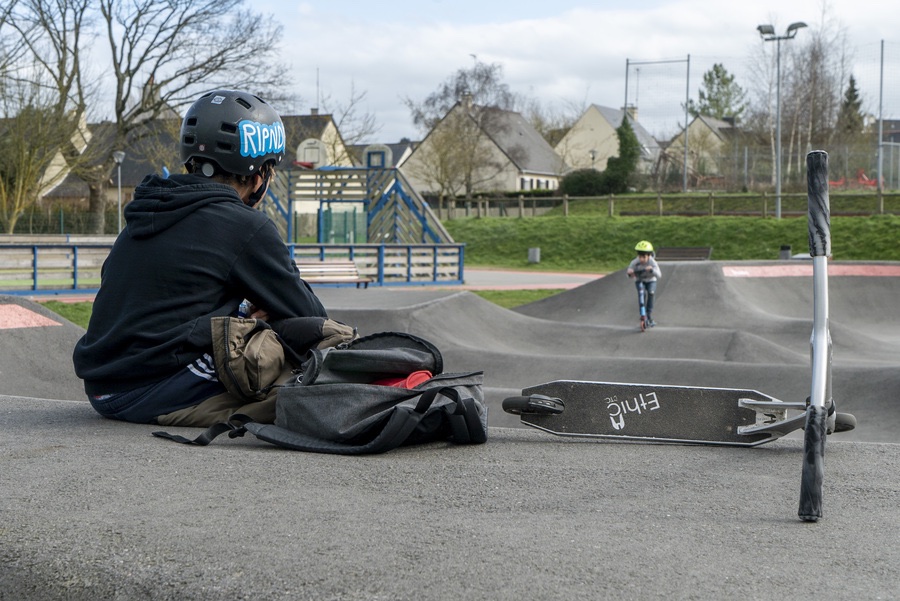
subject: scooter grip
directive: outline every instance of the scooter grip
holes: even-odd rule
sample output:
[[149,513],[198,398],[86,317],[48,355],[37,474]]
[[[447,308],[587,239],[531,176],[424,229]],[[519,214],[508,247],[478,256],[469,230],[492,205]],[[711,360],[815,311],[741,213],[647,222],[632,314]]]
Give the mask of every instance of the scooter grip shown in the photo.
[[816,150],[807,154],[808,209],[809,252],[812,257],[820,256],[831,257],[830,214],[828,179],[828,155],[826,151]]

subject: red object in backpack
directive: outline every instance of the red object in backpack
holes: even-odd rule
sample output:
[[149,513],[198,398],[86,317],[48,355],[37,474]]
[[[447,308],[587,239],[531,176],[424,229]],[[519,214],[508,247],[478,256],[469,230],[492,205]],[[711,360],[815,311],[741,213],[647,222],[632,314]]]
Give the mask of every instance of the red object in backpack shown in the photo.
[[372,384],[402,388],[406,388],[410,389],[431,379],[433,375],[430,371],[424,370],[420,370],[412,373],[404,377],[400,376],[381,379],[373,382]]

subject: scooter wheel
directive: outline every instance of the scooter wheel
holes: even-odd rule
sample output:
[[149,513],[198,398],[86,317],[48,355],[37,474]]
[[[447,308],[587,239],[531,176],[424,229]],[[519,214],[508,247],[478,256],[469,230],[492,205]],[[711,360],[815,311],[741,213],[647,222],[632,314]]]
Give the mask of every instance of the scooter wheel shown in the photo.
[[535,394],[530,396],[519,396],[506,398],[502,402],[502,408],[505,412],[518,415],[525,414],[532,414],[555,415],[563,412],[565,405],[563,401],[558,398]]
[[857,420],[853,414],[837,412],[835,415],[835,419],[834,432],[836,433],[850,431],[856,428]]

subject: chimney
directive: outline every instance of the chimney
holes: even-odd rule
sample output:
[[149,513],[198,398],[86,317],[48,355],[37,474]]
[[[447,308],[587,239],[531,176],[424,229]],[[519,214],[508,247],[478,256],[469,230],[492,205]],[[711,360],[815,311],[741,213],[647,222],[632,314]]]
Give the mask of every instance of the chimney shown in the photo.
[[317,108],[311,108],[310,110],[310,114],[313,116],[317,116],[319,113],[319,109]]
[[623,110],[627,116],[631,118],[632,121],[636,122],[638,115],[638,110],[636,105],[629,105],[625,107],[624,106]]

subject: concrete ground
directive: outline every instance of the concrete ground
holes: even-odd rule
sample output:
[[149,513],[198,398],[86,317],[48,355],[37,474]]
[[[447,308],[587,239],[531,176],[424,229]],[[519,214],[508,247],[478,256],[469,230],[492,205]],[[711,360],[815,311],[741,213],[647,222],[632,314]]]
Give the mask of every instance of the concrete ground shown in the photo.
[[491,430],[487,445],[459,447],[437,443],[364,458],[288,452],[254,439],[219,440],[208,447],[186,447],[149,436],[157,427],[104,421],[89,408],[71,366],[71,347],[83,331],[28,299],[0,296],[0,599],[784,599],[893,599],[900,585],[898,465],[900,461],[900,313],[894,300],[900,291],[900,265],[833,263],[829,269],[835,393],[839,409],[857,415],[859,428],[829,437],[826,454],[824,518],[814,525],[796,519],[802,446],[794,436],[754,449],[619,443],[560,438],[518,426],[517,419],[499,410],[499,400],[531,385],[562,378],[755,389],[788,402],[808,396],[812,280],[803,263],[667,263],[657,292],[656,329],[638,332],[634,288],[621,271],[601,278],[534,274],[524,283],[520,273],[467,270],[467,286],[532,286],[568,289],[559,295],[511,311],[499,308],[464,289],[318,289],[331,315],[366,332],[406,330],[432,340],[443,352],[447,371],[484,369]]

